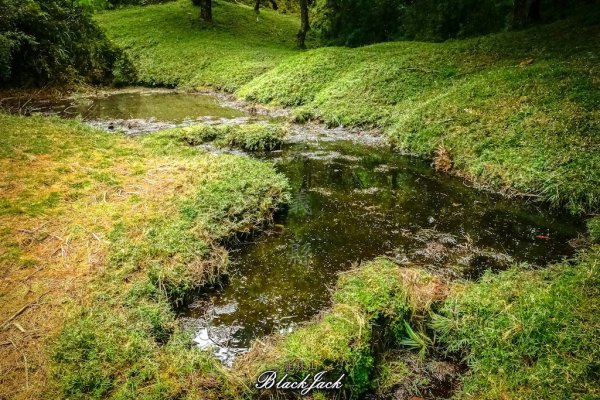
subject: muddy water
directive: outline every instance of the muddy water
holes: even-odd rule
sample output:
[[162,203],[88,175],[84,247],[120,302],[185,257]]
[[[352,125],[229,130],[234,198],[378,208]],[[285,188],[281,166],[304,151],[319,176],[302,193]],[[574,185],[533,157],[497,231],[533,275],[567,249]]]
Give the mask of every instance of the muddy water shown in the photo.
[[253,339],[275,332],[289,332],[327,306],[338,273],[360,262],[384,255],[403,263],[416,263],[450,279],[477,279],[486,269],[501,270],[515,262],[524,262],[538,267],[574,252],[567,242],[582,228],[568,218],[467,187],[461,180],[434,173],[429,165],[411,158],[395,154],[385,148],[366,146],[347,141],[313,141],[287,144],[282,151],[260,156],[276,164],[278,170],[287,176],[292,186],[292,202],[278,217],[275,226],[264,234],[232,249],[231,256],[233,264],[227,283],[197,297],[184,314],[186,322],[196,330],[199,347],[212,347],[223,362],[229,365],[236,354],[246,350]]
[[213,95],[194,93],[179,92],[171,90],[127,90],[92,96],[83,96],[58,99],[54,98],[12,98],[2,99],[0,107],[8,112],[28,115],[32,114],[55,115],[66,118],[81,118],[90,124],[108,130],[122,131],[126,133],[137,133],[148,132],[160,129],[201,122],[244,122],[247,116],[244,112],[225,104]]

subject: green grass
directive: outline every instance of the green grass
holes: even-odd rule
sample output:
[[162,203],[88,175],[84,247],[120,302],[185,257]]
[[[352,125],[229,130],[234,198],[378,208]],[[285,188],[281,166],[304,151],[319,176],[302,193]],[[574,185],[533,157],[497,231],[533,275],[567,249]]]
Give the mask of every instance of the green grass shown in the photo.
[[590,239],[593,243],[600,244],[600,216],[597,216],[587,221],[587,223]]
[[[186,386],[194,375],[219,387],[219,392],[201,391],[203,397],[226,391],[220,385],[227,374],[211,355],[192,348],[189,335],[177,327],[172,307],[198,288],[216,281],[227,268],[227,253],[220,245],[234,235],[255,230],[267,222],[279,203],[285,199],[286,180],[274,172],[272,166],[246,157],[204,155],[209,158],[210,168],[189,193],[179,199],[169,213],[159,212],[151,217],[140,236],[138,221],[132,226],[117,224],[111,234],[112,248],[108,274],[101,279],[92,304],[86,307],[67,324],[59,338],[53,358],[61,392],[67,397],[116,398],[145,395],[149,398],[167,398],[184,395],[199,388]],[[171,157],[188,156],[185,150],[168,152]],[[155,144],[155,139],[149,138],[141,142]],[[184,142],[179,147],[188,147]],[[132,284],[122,285],[130,280]]]
[[498,34],[480,38],[442,43],[393,42],[352,49],[332,47],[301,51],[293,48],[294,34],[297,28],[296,18],[264,10],[257,21],[251,8],[222,1],[215,6],[215,26],[202,27],[197,17],[198,11],[185,0],[174,3],[106,12],[98,15],[97,20],[115,42],[125,48],[137,67],[142,84],[176,85],[187,88],[210,86],[229,91],[246,100],[292,107],[297,120],[318,119],[330,125],[380,127],[400,150],[432,159],[441,153],[449,156],[453,172],[494,190],[531,194],[576,213],[597,211],[600,206],[600,148],[597,134],[600,117],[600,82],[597,78],[600,29],[597,12],[584,9],[585,16],[523,31]]
[[251,7],[222,1],[213,5],[214,26],[203,26],[199,18],[199,8],[192,6],[191,1],[178,1],[173,3],[140,7],[129,7],[114,11],[107,11],[97,14],[96,19],[108,33],[109,37],[126,50],[137,67],[139,83],[149,86],[160,85],[178,86],[186,88],[212,86],[230,91],[271,69],[281,60],[294,53],[294,40],[299,24],[294,17],[265,10],[257,17]]
[[211,143],[217,147],[240,148],[247,151],[266,151],[279,149],[288,131],[280,125],[276,124],[249,123],[241,125],[201,125],[164,130],[152,136],[150,140],[156,140],[161,141],[164,137],[168,141],[174,139],[182,141],[192,146],[196,146],[205,143]]
[[[227,373],[210,354],[201,352],[192,346],[189,332],[184,332],[176,322],[174,307],[193,291],[219,278],[227,269],[227,241],[234,236],[259,229],[269,221],[278,204],[287,200],[288,181],[269,164],[248,157],[225,154],[211,154],[192,147],[172,134],[129,138],[92,129],[79,122],[39,117],[24,118],[0,114],[3,134],[0,138],[0,179],[3,196],[0,211],[0,267],[8,281],[27,283],[3,288],[1,312],[4,320],[27,302],[44,292],[48,301],[30,311],[24,326],[42,332],[46,351],[40,351],[40,340],[32,340],[29,348],[10,348],[0,365],[7,384],[2,390],[17,392],[26,397],[79,398],[209,398],[227,393]],[[19,385],[23,371],[13,366],[21,364],[23,353],[29,361],[30,384],[25,392]],[[260,129],[250,126],[258,143],[277,130],[271,125]],[[243,146],[239,129],[236,137]]]
[[497,275],[488,274],[479,282],[457,286],[433,323],[437,336],[448,352],[464,352],[470,370],[463,378],[463,385],[455,398],[499,399],[591,399],[600,396],[598,381],[598,360],[600,356],[600,309],[598,301],[600,294],[600,247],[596,247],[578,258],[575,264],[564,262],[540,271],[528,271],[515,268]]

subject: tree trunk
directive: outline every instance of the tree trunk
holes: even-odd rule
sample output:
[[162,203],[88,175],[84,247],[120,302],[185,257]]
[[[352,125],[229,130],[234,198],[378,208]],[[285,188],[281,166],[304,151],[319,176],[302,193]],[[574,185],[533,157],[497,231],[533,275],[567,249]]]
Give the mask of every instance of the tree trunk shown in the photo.
[[514,0],[513,17],[513,28],[521,28],[526,26],[532,22],[539,21],[541,18],[541,0]]
[[200,11],[201,19],[204,21],[209,23],[212,22],[212,0],[201,0],[200,5]]
[[300,8],[301,24],[300,29],[297,35],[297,44],[299,48],[306,48],[305,43],[306,35],[310,28],[309,21],[308,4],[308,0],[300,0]]
[[541,0],[532,0],[530,5],[528,17],[528,23],[535,22],[537,22],[541,20]]
[[[260,8],[261,0],[256,0],[255,3],[254,10],[257,14],[258,13],[260,12]],[[278,10],[278,6],[275,0],[269,0],[271,4],[273,10]]]

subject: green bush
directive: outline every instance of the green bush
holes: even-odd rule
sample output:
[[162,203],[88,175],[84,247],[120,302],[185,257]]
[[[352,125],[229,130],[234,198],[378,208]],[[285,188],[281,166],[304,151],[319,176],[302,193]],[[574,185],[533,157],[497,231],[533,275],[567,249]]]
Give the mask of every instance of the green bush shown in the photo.
[[0,86],[39,86],[49,83],[62,83],[78,79],[92,83],[111,83],[115,76],[120,84],[131,82],[135,76],[133,68],[122,52],[110,43],[102,31],[92,20],[88,12],[74,0],[0,0]]
[[[317,3],[313,10],[313,26],[321,38],[328,43],[355,46],[402,38],[437,41],[453,38],[475,36],[499,31],[511,26],[514,0],[371,0],[329,0]],[[568,1],[542,0],[540,20],[550,21],[566,15]]]
[[78,0],[78,4],[82,7],[88,10],[93,11],[98,11],[108,9],[113,9],[121,6],[138,5],[145,6],[143,5],[158,4],[176,0]]

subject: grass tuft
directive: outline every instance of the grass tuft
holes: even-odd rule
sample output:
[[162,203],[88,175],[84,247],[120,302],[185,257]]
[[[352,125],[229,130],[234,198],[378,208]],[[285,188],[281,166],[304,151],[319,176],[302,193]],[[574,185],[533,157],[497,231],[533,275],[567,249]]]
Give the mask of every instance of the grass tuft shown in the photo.
[[266,151],[279,149],[287,133],[286,129],[280,125],[276,124],[272,124],[250,123],[252,124],[232,125],[202,125],[166,130],[161,132],[152,139],[160,140],[165,137],[169,139],[178,139],[192,146],[196,146],[201,144],[210,142],[217,147],[239,148],[248,151]]

